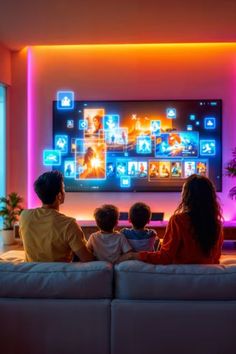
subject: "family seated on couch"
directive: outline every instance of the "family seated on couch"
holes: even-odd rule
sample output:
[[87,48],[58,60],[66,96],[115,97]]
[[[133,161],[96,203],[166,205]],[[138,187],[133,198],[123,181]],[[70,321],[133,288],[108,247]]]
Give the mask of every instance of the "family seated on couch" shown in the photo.
[[159,248],[159,240],[155,231],[146,227],[151,217],[151,211],[149,206],[143,203],[136,203],[130,208],[129,219],[133,228],[124,228],[119,232],[115,230],[119,220],[119,212],[116,206],[107,204],[95,210],[94,215],[99,231],[92,234],[87,242],[82,230],[74,218],[69,217],[59,212],[60,205],[64,202],[65,196],[63,177],[59,171],[51,171],[43,174],[35,181],[34,186],[35,191],[42,203],[42,207],[22,211],[20,218],[20,232],[25,252],[25,260],[29,262],[70,262],[76,259],[83,262],[98,260],[108,261],[112,263],[133,259],[155,264],[215,264],[219,263],[223,241],[222,220],[221,208],[212,182],[206,177],[194,174],[187,178],[182,190],[181,201],[174,214],[170,219],[166,230],[161,248]]

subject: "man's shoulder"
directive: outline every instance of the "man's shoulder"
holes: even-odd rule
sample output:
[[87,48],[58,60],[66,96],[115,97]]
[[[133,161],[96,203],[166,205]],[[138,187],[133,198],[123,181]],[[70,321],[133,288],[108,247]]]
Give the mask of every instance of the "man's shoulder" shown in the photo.
[[24,209],[21,214],[21,219],[27,219],[35,217],[38,219],[39,219],[42,217],[49,217],[51,220],[52,218],[54,219],[59,221],[57,222],[61,221],[68,224],[75,224],[77,223],[75,218],[68,216],[64,215],[66,214],[61,213],[54,209],[39,208],[36,208],[32,209]]
[[63,225],[63,227],[66,227],[68,231],[71,230],[79,229],[80,228],[75,218],[71,217],[59,212],[57,212],[55,216],[55,218],[54,222],[58,223],[58,225]]
[[31,216],[35,214],[36,213],[36,209],[25,209],[21,212],[20,217],[21,219],[30,217]]

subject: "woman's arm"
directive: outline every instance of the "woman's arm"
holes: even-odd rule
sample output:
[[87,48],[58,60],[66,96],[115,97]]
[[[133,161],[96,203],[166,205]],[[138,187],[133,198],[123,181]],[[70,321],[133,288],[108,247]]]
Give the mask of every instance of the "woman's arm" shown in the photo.
[[160,251],[154,252],[139,252],[138,255],[138,259],[145,262],[155,264],[169,264],[173,263],[181,240],[179,226],[176,219],[176,216],[172,216],[169,221],[164,237],[162,245]]

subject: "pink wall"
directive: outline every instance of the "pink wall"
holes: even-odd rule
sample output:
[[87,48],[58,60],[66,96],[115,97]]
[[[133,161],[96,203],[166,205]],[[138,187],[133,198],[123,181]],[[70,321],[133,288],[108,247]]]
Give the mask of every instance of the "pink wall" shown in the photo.
[[2,83],[6,85],[10,85],[11,83],[11,53],[10,51],[0,44],[0,83]]
[[[93,100],[120,99],[144,99],[219,98],[223,99],[223,165],[230,158],[232,149],[236,142],[236,44],[166,44],[164,45],[116,45],[35,47],[32,48],[32,83],[31,83],[33,106],[31,111],[34,122],[34,129],[32,138],[32,181],[46,169],[42,164],[42,149],[52,146],[52,102],[55,98],[56,91],[60,89],[70,89],[75,91],[77,99]],[[68,193],[63,208],[63,212],[81,219],[91,219],[94,208],[98,205],[105,202],[114,203],[122,210],[127,210],[132,203],[139,200],[149,203],[154,211],[164,211],[166,219],[173,212],[179,199],[179,193],[123,193]],[[14,111],[20,114],[12,116],[15,129],[20,131],[23,138],[20,144],[15,144],[18,150],[16,155],[13,150],[11,155],[12,171],[16,174],[20,172],[20,178],[17,183],[17,178],[10,180],[9,185],[13,184],[25,195],[27,179],[26,164],[26,135],[25,116],[26,106],[15,99],[14,104]],[[227,195],[229,188],[236,182],[224,177],[223,182],[223,192],[218,194],[222,201],[226,220],[236,218],[236,203],[228,199]],[[23,96],[26,88],[24,78],[15,76],[18,82],[15,95],[23,90]],[[15,56],[14,60],[16,69],[20,59]],[[38,202],[33,201],[33,206]]]
[[8,192],[16,191],[22,195],[25,201],[27,198],[27,109],[27,62],[26,49],[19,52],[13,52],[11,57],[12,61],[11,71],[12,75],[12,84],[9,90],[9,110],[7,126],[7,188]]

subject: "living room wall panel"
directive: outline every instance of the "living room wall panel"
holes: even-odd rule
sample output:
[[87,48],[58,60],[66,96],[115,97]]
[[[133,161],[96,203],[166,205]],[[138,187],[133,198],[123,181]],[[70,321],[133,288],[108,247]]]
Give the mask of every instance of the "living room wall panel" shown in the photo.
[[[52,146],[52,102],[55,98],[57,90],[68,89],[75,91],[75,98],[83,100],[150,99],[184,99],[221,98],[223,102],[223,166],[231,156],[231,151],[235,144],[236,128],[236,95],[236,44],[156,44],[152,45],[93,45],[71,46],[44,46],[31,48],[31,81],[27,83],[31,87],[32,97],[31,123],[34,132],[31,138],[31,157],[27,167],[30,172],[30,186],[38,175],[47,169],[42,164],[42,150]],[[174,210],[179,200],[180,193],[68,193],[62,211],[73,216],[84,220],[92,218],[94,208],[98,205],[107,202],[116,204],[122,210],[127,210],[134,201],[141,200],[148,203],[154,211],[164,211],[167,219]],[[22,144],[19,148],[18,157],[11,155],[11,161],[16,174],[21,163],[21,181],[18,185],[18,191],[25,193],[27,177],[27,170],[25,164],[26,148],[25,129],[23,133],[24,138]],[[236,217],[236,204],[227,198],[228,191],[234,182],[224,176],[223,181],[223,192],[219,194],[223,204],[225,220],[230,220]],[[20,103],[15,102],[15,108],[20,110],[23,119],[12,118],[17,129],[22,129],[22,119],[25,124],[25,109],[19,107]],[[35,206],[39,204],[31,188],[29,206]],[[25,85],[22,81],[18,88],[25,89]]]

